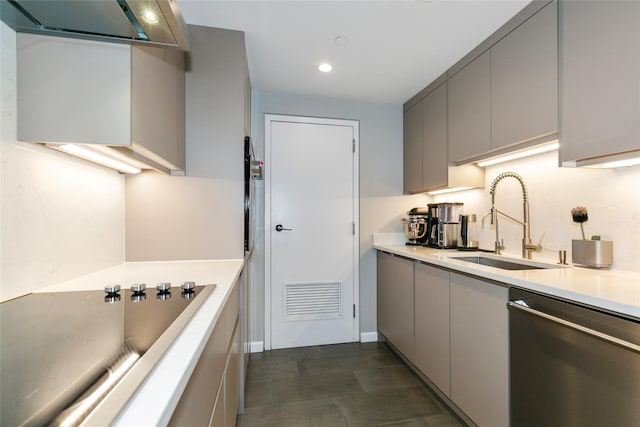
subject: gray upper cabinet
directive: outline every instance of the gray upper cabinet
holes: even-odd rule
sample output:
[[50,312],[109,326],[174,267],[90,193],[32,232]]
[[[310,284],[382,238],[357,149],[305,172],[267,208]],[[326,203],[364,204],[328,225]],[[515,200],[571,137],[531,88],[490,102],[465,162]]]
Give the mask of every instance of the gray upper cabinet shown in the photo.
[[404,192],[409,194],[426,191],[433,189],[447,187],[449,178],[447,156],[447,81],[443,82],[405,112],[404,117]]
[[502,153],[509,150],[522,148],[553,139],[558,135],[558,33],[557,2],[546,3],[533,2],[448,71],[448,162],[457,165],[472,162],[488,155]]
[[129,149],[133,152],[149,152],[183,170],[185,165],[184,70],[184,52],[152,47],[135,47],[128,45],[19,33],[17,37],[18,99],[18,140],[30,142],[41,142],[97,144]]
[[447,108],[448,100],[446,75],[442,75],[405,105],[404,120],[404,192],[408,194],[417,193],[454,187],[482,187],[484,183],[484,175],[482,170],[474,165],[467,165],[460,167],[448,167],[448,113]]
[[640,150],[640,20],[640,1],[562,1],[559,6],[561,63],[560,70],[560,100],[561,120],[560,125],[561,161],[563,165],[570,166],[599,157],[632,151]]
[[490,55],[488,51],[475,59],[461,70],[448,78],[448,161],[454,163],[489,150],[491,142],[491,122],[490,113],[491,109],[490,74]]
[[558,106],[557,97],[558,89],[557,62],[557,2],[551,2],[491,48],[491,146],[492,150],[541,137],[545,137],[556,133],[558,129]]
[[445,82],[424,98],[422,104],[422,188],[429,189],[448,186],[447,138],[447,83]]
[[132,104],[131,135],[132,141],[140,144],[157,155],[175,165],[183,171],[185,167],[185,89],[184,52],[178,50],[136,46],[132,48],[131,55],[132,92],[131,99]]
[[422,165],[422,119],[422,102],[419,102],[404,112],[403,133],[403,157],[404,161],[403,174],[404,182],[403,180],[404,193],[408,194],[421,188],[422,184],[422,174],[423,170]]

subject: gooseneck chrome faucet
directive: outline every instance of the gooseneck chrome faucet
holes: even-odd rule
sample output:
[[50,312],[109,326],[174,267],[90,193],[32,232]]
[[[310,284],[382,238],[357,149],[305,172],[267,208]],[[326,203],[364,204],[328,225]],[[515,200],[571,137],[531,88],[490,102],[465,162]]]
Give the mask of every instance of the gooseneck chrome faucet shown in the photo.
[[[522,253],[523,258],[532,259],[532,251],[541,251],[542,248],[540,244],[532,244],[530,232],[530,218],[528,192],[523,179],[519,174],[512,172],[505,172],[498,175],[491,184],[490,191],[492,199],[492,206],[490,211],[483,216],[491,215],[491,224],[495,224],[496,235],[495,246],[495,253],[499,255],[504,248],[504,245],[499,237],[498,216],[500,214],[523,226]],[[497,209],[495,205],[495,197],[497,184],[502,180],[509,177],[514,178],[518,180],[522,188],[523,198],[523,221],[518,220],[507,214]]]

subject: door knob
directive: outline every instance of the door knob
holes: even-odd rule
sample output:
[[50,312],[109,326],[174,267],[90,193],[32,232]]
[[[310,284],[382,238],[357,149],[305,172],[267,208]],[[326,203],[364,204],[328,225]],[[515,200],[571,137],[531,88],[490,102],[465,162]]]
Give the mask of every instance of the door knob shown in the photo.
[[278,224],[275,226],[275,230],[278,232],[287,231],[292,231],[292,228],[287,228],[282,226],[282,224]]

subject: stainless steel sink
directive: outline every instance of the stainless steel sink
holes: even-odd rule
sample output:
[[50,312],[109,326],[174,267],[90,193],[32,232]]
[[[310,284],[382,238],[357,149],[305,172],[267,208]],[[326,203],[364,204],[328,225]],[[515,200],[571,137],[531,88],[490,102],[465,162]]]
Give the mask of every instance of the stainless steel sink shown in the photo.
[[464,256],[462,257],[449,257],[453,259],[471,263],[493,267],[508,270],[531,270],[555,268],[559,268],[561,267],[550,264],[517,262],[482,256]]

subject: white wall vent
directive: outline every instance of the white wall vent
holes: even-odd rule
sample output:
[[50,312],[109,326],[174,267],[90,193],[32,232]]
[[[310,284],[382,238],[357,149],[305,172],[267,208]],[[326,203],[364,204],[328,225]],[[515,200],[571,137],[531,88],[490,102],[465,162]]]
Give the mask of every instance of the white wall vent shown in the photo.
[[342,318],[343,314],[342,301],[342,282],[315,282],[311,283],[284,283],[283,302],[283,319],[286,321],[333,319]]

